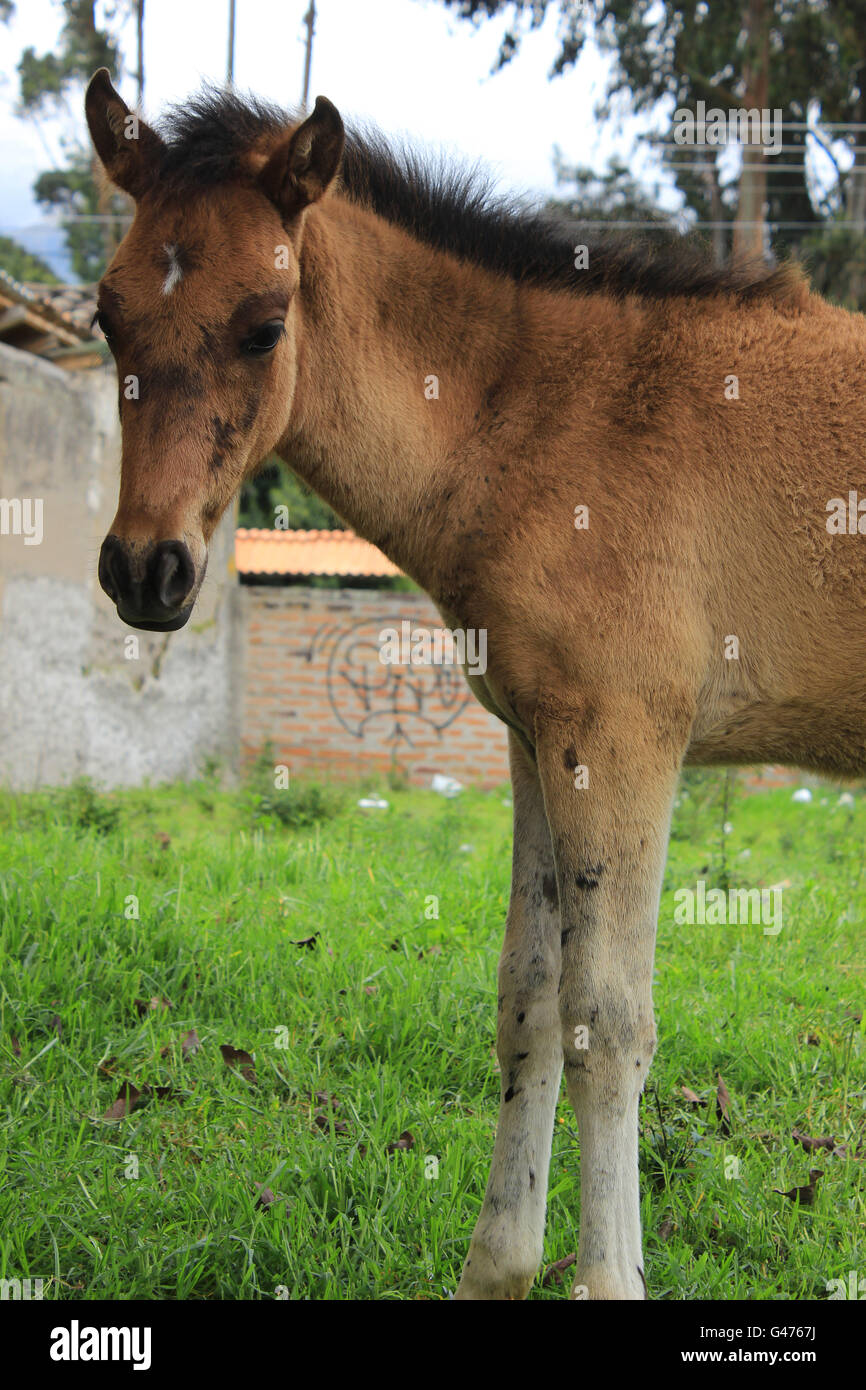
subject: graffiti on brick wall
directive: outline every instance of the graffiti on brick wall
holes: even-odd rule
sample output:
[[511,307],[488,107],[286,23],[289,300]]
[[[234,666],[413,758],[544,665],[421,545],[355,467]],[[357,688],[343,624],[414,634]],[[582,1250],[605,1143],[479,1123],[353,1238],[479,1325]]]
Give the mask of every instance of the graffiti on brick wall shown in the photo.
[[383,665],[380,659],[379,633],[388,625],[399,627],[401,618],[363,619],[347,627],[328,624],[317,630],[307,657],[310,662],[318,655],[326,656],[328,701],[335,716],[346,732],[360,740],[372,734],[388,743],[406,742],[411,748],[422,736],[428,740],[431,731],[441,736],[473,698],[458,665],[406,666]]

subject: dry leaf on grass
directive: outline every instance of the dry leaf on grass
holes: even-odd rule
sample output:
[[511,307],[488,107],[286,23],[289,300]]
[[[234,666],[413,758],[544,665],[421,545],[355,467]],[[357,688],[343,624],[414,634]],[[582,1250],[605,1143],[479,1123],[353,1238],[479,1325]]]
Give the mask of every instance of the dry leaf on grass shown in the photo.
[[149,1097],[149,1088],[146,1086],[140,1089],[130,1082],[124,1082],[120,1089],[117,1098],[101,1118],[112,1121],[123,1119],[144,1104]]
[[390,1155],[398,1151],[403,1151],[408,1150],[414,1147],[415,1141],[413,1134],[407,1130],[402,1132],[397,1140],[390,1143],[386,1146],[386,1152]]
[[320,1105],[329,1106],[335,1110],[340,1108],[340,1101],[330,1093],[323,1091],[317,1091],[310,1094],[310,1100]]
[[[313,1117],[314,1122],[321,1130],[330,1132],[332,1120],[330,1116],[321,1111],[315,1113]],[[334,1133],[339,1134],[348,1133],[348,1126],[345,1122],[334,1119],[333,1124]]]
[[220,1051],[227,1068],[239,1070],[244,1079],[253,1085],[257,1084],[254,1060],[248,1052],[242,1049],[237,1049],[227,1044],[221,1044]]
[[817,1181],[823,1176],[823,1170],[811,1169],[809,1175],[809,1183],[789,1190],[773,1189],[777,1194],[784,1196],[790,1200],[796,1202],[803,1206],[811,1206],[814,1201]]
[[140,1090],[131,1083],[127,1082],[122,1085],[117,1098],[105,1113],[102,1118],[106,1120],[121,1120],[145,1103],[146,1098],[146,1088]]
[[542,1287],[548,1287],[564,1283],[563,1277],[566,1271],[572,1267],[576,1262],[577,1257],[576,1253],[572,1253],[549,1265],[542,1278]]
[[151,1086],[146,1084],[139,1088],[133,1083],[128,1081],[122,1084],[116,1099],[102,1117],[105,1121],[119,1121],[141,1108],[152,1099],[162,1100],[173,1096],[173,1086]]
[[728,1089],[722,1077],[719,1073],[717,1077],[716,1110],[719,1121],[720,1132],[726,1136],[730,1135],[730,1111],[731,1101]]
[[792,1138],[802,1146],[807,1151],[824,1150],[833,1151],[836,1147],[834,1137],[815,1137],[807,1135],[795,1128],[792,1131]]

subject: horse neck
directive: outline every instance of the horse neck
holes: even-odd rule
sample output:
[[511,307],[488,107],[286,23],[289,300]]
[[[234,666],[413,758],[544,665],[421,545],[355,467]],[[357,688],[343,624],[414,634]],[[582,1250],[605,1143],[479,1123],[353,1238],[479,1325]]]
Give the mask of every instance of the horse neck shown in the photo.
[[373,213],[334,196],[309,213],[302,243],[298,371],[290,430],[278,448],[289,463],[357,532],[382,548],[402,568],[428,587],[431,532],[445,533],[466,495],[466,441],[477,441],[479,413],[488,394],[527,344],[521,341],[519,287],[423,245]]

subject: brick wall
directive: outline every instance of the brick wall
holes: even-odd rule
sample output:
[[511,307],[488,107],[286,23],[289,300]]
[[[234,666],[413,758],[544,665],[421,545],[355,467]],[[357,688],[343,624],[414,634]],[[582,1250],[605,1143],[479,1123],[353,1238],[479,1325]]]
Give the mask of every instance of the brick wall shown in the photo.
[[242,758],[249,762],[270,740],[277,761],[286,763],[291,773],[308,772],[350,778],[395,767],[416,784],[428,784],[434,771],[489,788],[508,778],[506,728],[477,704],[457,666],[385,666],[379,659],[378,633],[384,628],[399,628],[403,620],[435,631],[442,621],[425,595],[374,590],[341,590],[243,585],[241,591],[244,661],[241,728]]

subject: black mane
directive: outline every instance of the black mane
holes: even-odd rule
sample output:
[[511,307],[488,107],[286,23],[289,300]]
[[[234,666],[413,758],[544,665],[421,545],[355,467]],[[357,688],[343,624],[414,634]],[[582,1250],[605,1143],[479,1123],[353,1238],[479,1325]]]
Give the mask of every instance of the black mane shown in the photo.
[[[801,279],[791,264],[772,269],[761,261],[716,267],[704,245],[670,231],[657,231],[639,240],[614,233],[597,234],[559,214],[538,210],[494,190],[488,177],[476,168],[466,169],[395,144],[373,129],[349,128],[341,172],[341,193],[427,244],[513,280],[581,294],[601,290],[620,298],[632,293],[656,300],[680,296],[705,297],[721,293],[744,298],[787,298]],[[159,128],[166,145],[158,186],[164,195],[249,179],[244,157],[254,148],[265,150],[301,118],[269,103],[220,89],[206,88],[183,106],[174,107]],[[588,268],[575,270],[575,246],[588,246]]]

